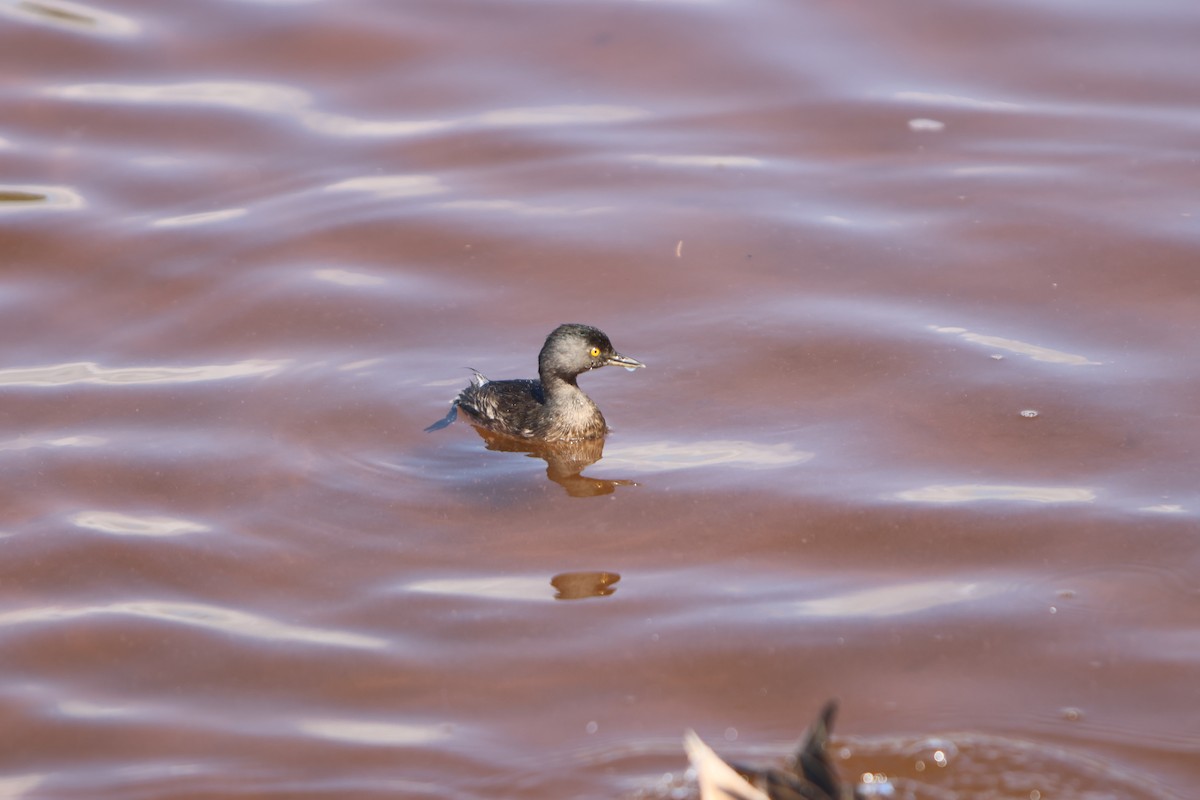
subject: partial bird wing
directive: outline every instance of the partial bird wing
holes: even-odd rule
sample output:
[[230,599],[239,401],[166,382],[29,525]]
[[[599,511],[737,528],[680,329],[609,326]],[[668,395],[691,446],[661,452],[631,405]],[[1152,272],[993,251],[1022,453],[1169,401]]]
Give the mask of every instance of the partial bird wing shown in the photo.
[[706,745],[694,731],[688,730],[684,737],[684,745],[690,761],[696,772],[700,790],[701,800],[771,800],[768,796],[745,780],[741,775],[717,756],[713,750]]

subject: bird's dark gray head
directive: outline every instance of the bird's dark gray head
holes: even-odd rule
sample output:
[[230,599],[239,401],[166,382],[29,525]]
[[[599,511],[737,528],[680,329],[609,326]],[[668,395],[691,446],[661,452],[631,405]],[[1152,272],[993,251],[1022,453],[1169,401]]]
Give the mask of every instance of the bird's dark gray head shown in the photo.
[[637,360],[622,355],[615,351],[607,335],[595,327],[579,324],[562,324],[547,337],[539,356],[539,372],[543,382],[550,378],[558,378],[573,382],[576,376],[587,370],[605,366],[621,366],[632,369],[646,366]]

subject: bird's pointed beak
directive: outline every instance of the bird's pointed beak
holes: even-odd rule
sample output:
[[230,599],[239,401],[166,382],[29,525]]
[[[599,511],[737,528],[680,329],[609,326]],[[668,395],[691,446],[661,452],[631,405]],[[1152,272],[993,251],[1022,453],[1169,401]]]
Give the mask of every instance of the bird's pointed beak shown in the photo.
[[618,353],[614,353],[605,360],[605,366],[621,366],[631,371],[638,368],[644,368],[646,365],[641,362]]

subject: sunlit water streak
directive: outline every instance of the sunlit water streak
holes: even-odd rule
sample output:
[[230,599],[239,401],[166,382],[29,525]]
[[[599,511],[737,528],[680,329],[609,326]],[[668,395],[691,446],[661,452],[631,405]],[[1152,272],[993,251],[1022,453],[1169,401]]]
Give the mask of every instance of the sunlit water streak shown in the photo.
[[252,359],[236,363],[181,367],[156,366],[134,367],[107,367],[91,362],[82,362],[0,370],[0,385],[19,387],[58,387],[76,384],[95,384],[113,386],[156,384],[181,384],[249,377],[265,377],[279,374],[290,364],[290,360]]
[[204,82],[173,84],[131,84],[97,83],[56,86],[45,91],[48,96],[64,100],[105,103],[115,102],[144,105],[189,105],[285,116],[314,132],[334,137],[405,138],[447,132],[458,129],[519,128],[565,125],[612,124],[632,121],[647,116],[645,110],[630,106],[590,105],[550,105],[538,107],[501,108],[447,119],[389,120],[367,120],[313,109],[310,93],[284,85],[247,81],[235,82]]
[[940,334],[956,335],[966,341],[990,348],[1028,357],[1032,360],[1070,366],[1099,366],[1101,362],[1094,361],[1082,355],[1068,353],[1047,347],[998,336],[975,333],[963,328],[930,326],[930,330]]
[[993,501],[1015,501],[1045,504],[1064,503],[1093,503],[1097,498],[1097,491],[1089,488],[974,484],[957,485],[934,485],[895,493],[896,499],[912,502],[947,504]]
[[164,516],[139,516],[109,511],[92,510],[80,512],[72,516],[72,522],[81,528],[119,536],[177,536],[195,533],[202,533],[210,530],[209,526],[192,521]]
[[85,208],[87,204],[79,191],[66,186],[32,185],[0,185],[0,215],[26,213],[44,211],[75,211]]
[[98,9],[93,6],[69,0],[1,0],[0,5],[0,14],[16,21],[39,24],[73,33],[106,37],[129,38],[137,36],[141,31],[141,25],[133,18]]
[[813,453],[800,450],[790,443],[768,444],[734,440],[693,441],[672,441],[649,442],[638,444],[617,443],[606,448],[603,460],[598,465],[621,470],[635,470],[641,472],[653,472],[716,467],[743,469],[774,469],[799,465],[813,458]]
[[230,635],[266,641],[302,643],[312,645],[358,649],[383,649],[389,644],[384,639],[357,634],[295,625],[270,619],[263,616],[205,604],[138,600],[91,606],[72,606],[64,605],[0,612],[0,629],[24,625],[57,624],[103,617],[127,617],[207,629]]

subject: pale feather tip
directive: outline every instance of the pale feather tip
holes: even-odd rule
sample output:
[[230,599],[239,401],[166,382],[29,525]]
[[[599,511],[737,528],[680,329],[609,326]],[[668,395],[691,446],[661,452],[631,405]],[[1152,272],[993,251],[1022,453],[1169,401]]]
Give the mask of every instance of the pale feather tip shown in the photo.
[[697,775],[701,800],[771,800],[766,794],[749,783],[718,756],[694,731],[689,729],[685,733],[683,741],[689,760]]

